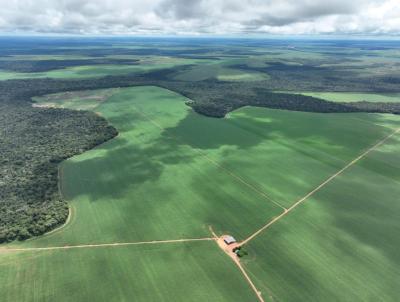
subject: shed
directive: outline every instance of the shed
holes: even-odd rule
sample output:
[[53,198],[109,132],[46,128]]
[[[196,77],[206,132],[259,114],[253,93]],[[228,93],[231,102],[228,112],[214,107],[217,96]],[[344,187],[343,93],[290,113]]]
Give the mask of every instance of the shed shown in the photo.
[[228,245],[229,245],[236,242],[236,239],[232,236],[228,235],[224,237],[224,242]]

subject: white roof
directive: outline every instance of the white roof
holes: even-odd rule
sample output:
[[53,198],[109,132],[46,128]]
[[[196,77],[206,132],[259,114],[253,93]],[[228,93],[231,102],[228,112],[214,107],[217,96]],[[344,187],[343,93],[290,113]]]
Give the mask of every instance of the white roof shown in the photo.
[[237,242],[236,241],[236,239],[232,236],[228,235],[224,237],[224,241],[228,244]]

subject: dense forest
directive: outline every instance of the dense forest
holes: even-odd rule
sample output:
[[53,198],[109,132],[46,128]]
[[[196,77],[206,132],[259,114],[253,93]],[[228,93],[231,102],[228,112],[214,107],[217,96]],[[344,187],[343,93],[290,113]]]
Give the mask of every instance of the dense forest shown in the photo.
[[255,83],[225,83],[214,80],[209,80],[198,82],[177,82],[159,81],[157,85],[177,92],[187,97],[192,101],[187,103],[198,113],[212,117],[223,117],[229,112],[247,105],[297,111],[327,113],[366,112],[375,113],[388,113],[399,114],[400,110],[400,103],[368,102],[363,101],[347,103],[345,102],[340,103],[327,101],[319,98],[292,93],[283,93],[273,92]]
[[[102,118],[89,112],[58,109],[32,108],[31,97],[60,92],[145,85],[154,85],[180,93],[191,100],[187,103],[198,113],[216,118],[224,117],[228,112],[247,105],[289,110],[326,113],[343,112],[375,112],[400,114],[400,102],[394,103],[367,102],[339,103],[330,102],[317,98],[291,93],[298,91],[399,92],[400,74],[357,75],[354,68],[350,71],[342,66],[328,66],[327,61],[302,59],[298,64],[288,64],[278,61],[266,60],[264,65],[233,64],[229,67],[245,71],[266,73],[271,77],[266,81],[231,82],[220,81],[215,78],[199,81],[178,81],[173,76],[191,69],[190,65],[127,75],[75,80],[69,80],[43,78],[0,81],[0,243],[17,239],[21,240],[42,234],[65,222],[68,214],[67,204],[60,196],[57,185],[58,164],[64,159],[83,152],[108,140],[117,135],[117,131]],[[136,64],[136,60],[98,58],[113,52],[119,54],[158,54],[193,58],[206,56],[209,52],[206,48],[181,50],[151,48],[127,49],[123,48],[73,49],[62,49],[63,53],[56,49],[45,50],[41,48],[28,52],[24,47],[4,51],[0,64],[0,69],[28,72],[36,72],[75,66],[97,64]],[[36,53],[57,54],[75,54],[90,53],[93,58],[81,60],[7,60],[7,55],[17,53]],[[225,55],[237,55],[253,52],[249,50],[212,47],[214,51],[223,51]],[[354,63],[355,58],[347,58],[350,64]],[[206,58],[217,57],[214,53]],[[282,94],[274,91],[287,91]],[[346,59],[338,59],[339,63]]]
[[92,113],[88,112],[59,109],[32,108],[29,103],[15,100],[11,102],[1,98],[0,107],[0,143],[1,147],[0,168],[0,242],[25,239],[42,234],[65,222],[68,215],[68,208],[66,203],[59,194],[57,182],[57,167],[62,160],[85,151],[108,140],[116,135],[117,131],[107,124],[106,120]]

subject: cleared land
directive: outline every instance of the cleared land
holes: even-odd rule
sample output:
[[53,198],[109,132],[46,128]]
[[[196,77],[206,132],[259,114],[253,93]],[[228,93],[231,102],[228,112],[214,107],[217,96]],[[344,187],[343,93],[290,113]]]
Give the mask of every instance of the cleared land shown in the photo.
[[[242,240],[284,211],[278,204],[288,207],[384,137],[400,126],[400,118],[390,115],[368,114],[322,114],[294,112],[248,107],[233,112],[225,119],[214,119],[195,114],[184,104],[185,98],[175,93],[155,87],[137,87],[117,90],[104,102],[93,104],[92,98],[75,99],[74,95],[56,97],[57,105],[72,108],[89,108],[107,118],[121,132],[118,137],[88,152],[65,161],[61,167],[61,189],[75,211],[70,223],[59,231],[32,241],[11,244],[5,247],[24,248],[210,237],[209,225],[219,234],[231,234]],[[347,301],[347,297],[354,301],[384,296],[388,302],[394,296],[397,280],[394,275],[400,266],[392,248],[393,226],[400,210],[394,203],[398,194],[398,142],[395,137],[360,163],[364,164],[377,156],[368,169],[355,165],[266,232],[252,240],[248,246],[250,254],[242,263],[266,301],[270,294],[278,301]],[[46,251],[5,252],[0,255],[0,264],[8,268],[0,273],[2,291],[15,300],[28,301],[33,294],[39,301],[54,300],[67,301],[95,297],[118,301],[132,297],[139,301],[165,300],[176,301],[187,299],[192,287],[197,286],[193,301],[256,300],[256,296],[240,274],[239,270],[213,241],[141,246],[107,246],[95,248]],[[51,279],[52,286],[32,282],[50,270],[67,272]],[[81,274],[72,269],[70,259],[77,259]],[[372,238],[378,240],[374,249],[364,242]],[[389,217],[386,231],[377,224]],[[373,226],[363,223],[366,217],[375,222]],[[341,227],[336,223],[343,215],[346,219]],[[178,279],[179,288],[168,283]],[[23,290],[17,290],[13,284],[24,285]],[[192,284],[192,275],[201,279]],[[356,290],[349,292],[352,281]],[[380,237],[387,244],[379,246]],[[350,180],[342,179],[354,173]],[[386,204],[380,213],[381,202]],[[52,101],[46,96],[44,103]],[[104,96],[104,91],[94,92]],[[82,281],[84,275],[89,281]]]
[[384,93],[380,94],[376,93],[365,93],[343,92],[301,92],[301,94],[318,98],[334,102],[357,102],[361,101],[374,102],[400,102],[400,94],[396,93]]
[[92,110],[99,106],[100,103],[105,101],[112,95],[118,91],[118,89],[105,89],[103,90],[97,90],[95,94],[91,91],[85,91],[69,92],[46,95],[46,96],[38,98],[33,98],[33,101],[39,101],[32,105],[35,107],[46,107],[65,108],[77,110]]

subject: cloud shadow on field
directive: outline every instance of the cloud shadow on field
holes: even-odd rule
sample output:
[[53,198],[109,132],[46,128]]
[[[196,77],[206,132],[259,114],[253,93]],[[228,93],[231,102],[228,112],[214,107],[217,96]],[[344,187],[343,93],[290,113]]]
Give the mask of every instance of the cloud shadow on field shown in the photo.
[[[336,127],[335,131],[342,131],[347,127],[339,124],[335,119],[348,123],[353,120],[350,117],[346,122],[346,114],[336,115],[334,119],[330,118],[330,114],[324,113],[310,113],[260,108],[260,110],[247,110],[254,107],[248,107],[239,109],[226,118],[216,118],[206,117],[192,111],[175,126],[165,129],[162,135],[166,137],[174,136],[183,145],[188,145],[194,148],[207,149],[217,149],[223,146],[233,146],[239,149],[247,149],[256,146],[265,141],[276,139],[278,137],[282,140],[293,140],[306,142],[319,141],[324,141],[324,144],[338,147],[345,146],[346,140],[337,136],[332,136],[332,127]],[[295,118],[300,118],[299,122],[294,122]],[[343,142],[338,141],[338,138],[343,139]],[[369,126],[363,123],[363,127]],[[370,127],[377,127],[370,124]],[[377,122],[380,120],[376,117]]]
[[[179,147],[171,140],[167,143],[156,142],[147,147],[142,148],[139,144],[132,143],[123,138],[119,137],[95,149],[105,154],[82,160],[76,161],[67,161],[64,166],[64,176],[66,190],[64,194],[67,199],[74,199],[81,195],[88,196],[91,201],[102,199],[109,197],[114,198],[120,198],[130,189],[146,182],[153,182],[158,180],[167,165],[172,165],[192,162],[193,155],[181,153],[177,151]],[[74,189],[68,191],[68,186]]]
[[[254,120],[250,117],[235,117],[234,119],[224,118],[216,118],[206,117],[197,113],[190,111],[188,115],[175,126],[166,129],[162,134],[164,138],[171,137],[175,137],[181,145],[188,145],[194,148],[207,149],[217,149],[224,146],[234,146],[241,149],[245,149],[250,148],[259,144],[266,139],[271,139],[276,129],[279,129],[279,120],[273,120],[266,122],[262,122]],[[254,124],[254,128],[261,128],[270,130],[262,133],[254,133],[253,129],[245,129],[248,123]]]

